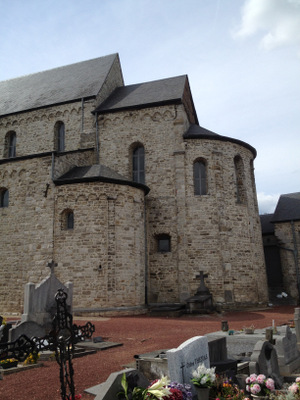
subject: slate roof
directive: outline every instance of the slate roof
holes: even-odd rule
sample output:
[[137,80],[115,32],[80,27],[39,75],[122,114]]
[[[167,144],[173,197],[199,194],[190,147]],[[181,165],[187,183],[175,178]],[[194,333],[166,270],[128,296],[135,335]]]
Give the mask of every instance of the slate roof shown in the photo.
[[101,88],[118,54],[114,54],[102,57],[57,68],[13,79],[0,82],[0,115],[5,115],[28,110],[79,99],[96,96]]
[[272,222],[283,222],[300,220],[300,191],[295,193],[281,195],[278,201],[272,220]]
[[257,154],[256,149],[247,143],[240,140],[221,135],[220,135],[209,130],[204,128],[201,126],[195,124],[191,124],[188,129],[183,135],[184,140],[185,139],[209,139],[213,140],[226,141],[238,144],[248,149],[249,149],[253,154],[255,158]]
[[274,225],[275,224],[271,223],[274,214],[262,214],[264,215],[260,215],[261,226],[262,234],[273,234],[274,232]]
[[185,85],[187,79],[187,75],[180,76],[142,83],[117,88],[106,101],[99,106],[95,111],[98,112],[110,112],[122,109],[135,108],[139,107],[152,106],[156,104],[164,104],[172,102],[181,102],[183,97]]
[[146,194],[149,192],[149,188],[145,185],[138,183],[129,180],[125,177],[106,166],[99,164],[94,165],[78,167],[73,168],[53,182],[58,185],[77,183],[84,182],[92,182],[97,181],[113,183],[122,184],[131,186],[138,187],[144,190]]

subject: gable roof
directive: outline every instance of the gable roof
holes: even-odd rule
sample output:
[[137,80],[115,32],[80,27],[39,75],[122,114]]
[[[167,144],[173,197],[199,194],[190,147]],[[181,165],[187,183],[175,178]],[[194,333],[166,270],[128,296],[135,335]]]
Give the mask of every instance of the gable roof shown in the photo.
[[204,128],[201,126],[195,124],[191,124],[188,129],[183,135],[184,140],[185,139],[207,139],[214,140],[225,141],[238,144],[246,148],[252,152],[254,156],[255,158],[257,154],[256,149],[247,143],[238,139],[231,138],[226,136],[220,135],[209,130]]
[[100,90],[118,54],[114,54],[102,57],[57,68],[13,79],[0,82],[0,116],[61,103],[78,100],[84,98],[96,96]]
[[271,222],[282,222],[300,220],[300,191],[295,193],[285,194],[280,196]]
[[121,109],[135,108],[169,103],[172,102],[181,102],[183,97],[187,76],[185,75],[180,76],[143,83],[130,85],[116,88],[110,97],[96,109],[95,112],[110,112],[117,111]]

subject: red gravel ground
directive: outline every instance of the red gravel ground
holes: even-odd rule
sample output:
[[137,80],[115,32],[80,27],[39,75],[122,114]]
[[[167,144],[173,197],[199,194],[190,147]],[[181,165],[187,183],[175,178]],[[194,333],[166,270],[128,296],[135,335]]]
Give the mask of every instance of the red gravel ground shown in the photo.
[[[140,316],[136,317],[122,317],[91,319],[96,328],[94,336],[102,336],[105,341],[123,343],[123,346],[100,351],[95,354],[75,359],[73,363],[75,372],[74,376],[76,392],[82,394],[82,400],[91,400],[95,397],[84,393],[84,389],[94,386],[106,380],[111,373],[122,369],[124,365],[134,361],[134,355],[141,354],[156,350],[176,347],[189,338],[220,330],[222,320],[227,320],[230,329],[239,330],[246,326],[253,325],[257,328],[264,328],[272,325],[272,319],[279,326],[287,323],[294,318],[294,306],[282,306],[269,308],[264,310],[256,310],[197,316],[184,316],[177,318]],[[60,400],[59,368],[55,361],[44,362],[43,367],[3,376],[4,378],[0,383],[0,400]],[[79,325],[83,325],[86,321],[80,321]]]

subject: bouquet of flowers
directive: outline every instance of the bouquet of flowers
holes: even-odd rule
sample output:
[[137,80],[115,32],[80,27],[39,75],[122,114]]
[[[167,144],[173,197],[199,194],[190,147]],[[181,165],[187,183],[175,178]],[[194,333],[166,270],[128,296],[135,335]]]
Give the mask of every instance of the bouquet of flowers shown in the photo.
[[300,393],[300,377],[297,377],[295,381],[292,385],[288,387],[288,391],[292,393],[296,396],[299,397]]
[[206,368],[204,364],[200,364],[197,369],[193,371],[192,375],[193,377],[190,381],[196,386],[202,388],[210,388],[214,383],[216,379],[215,371],[215,367],[210,368]]
[[172,382],[165,376],[160,379],[155,380],[146,388],[135,387],[131,388],[129,386],[126,378],[126,374],[124,373],[121,381],[121,385],[123,389],[123,392],[119,393],[118,397],[124,398],[127,400],[179,400],[192,400],[191,385],[181,384],[176,382]]
[[214,385],[210,390],[210,398],[214,398],[217,400],[246,400],[245,394],[243,390],[239,389],[238,385],[234,383],[233,383],[231,379],[224,376],[216,375],[216,380]]
[[254,374],[251,374],[250,376],[246,378],[246,390],[252,394],[255,395],[262,396],[266,396],[268,395],[275,390],[275,383],[273,379],[271,378],[266,378],[266,376],[262,374],[258,375]]

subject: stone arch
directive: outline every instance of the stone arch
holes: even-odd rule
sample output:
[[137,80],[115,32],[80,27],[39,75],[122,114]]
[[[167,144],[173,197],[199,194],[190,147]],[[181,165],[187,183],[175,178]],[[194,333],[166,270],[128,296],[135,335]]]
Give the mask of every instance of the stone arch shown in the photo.
[[158,122],[162,120],[162,114],[158,112],[155,112],[152,118],[154,122],[155,121],[159,121]]

